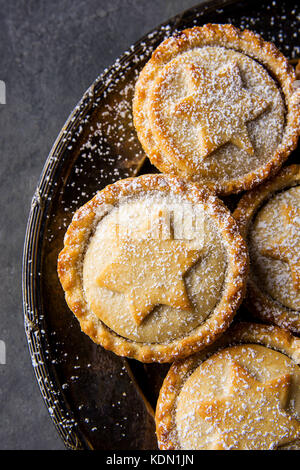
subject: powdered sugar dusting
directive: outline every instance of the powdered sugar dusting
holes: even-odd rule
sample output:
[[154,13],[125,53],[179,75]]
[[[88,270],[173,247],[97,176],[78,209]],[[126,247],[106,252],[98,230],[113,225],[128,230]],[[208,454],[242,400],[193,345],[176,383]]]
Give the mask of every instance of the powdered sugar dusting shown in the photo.
[[[163,68],[152,89],[149,84],[148,119],[145,123],[151,130],[158,146],[169,161],[175,161],[181,170],[201,181],[219,179],[229,180],[240,177],[268,161],[277,147],[282,137],[284,125],[284,106],[279,89],[264,68],[248,57],[237,52],[220,47],[201,47],[184,53],[174,59]],[[192,66],[194,73],[189,70]]]
[[291,360],[282,354],[258,345],[243,345],[228,348],[211,356],[198,367],[186,380],[178,396],[176,408],[176,431],[181,449],[275,449],[281,446],[287,445],[300,438],[300,402],[298,390],[292,387],[291,376],[294,383],[300,383],[300,374],[298,366]]
[[[156,207],[177,215],[172,222],[172,229],[176,232],[181,224],[185,224],[186,239],[174,241],[186,246],[185,250],[199,250],[192,267],[184,277],[185,284],[191,304],[189,308],[180,309],[180,301],[177,309],[171,308],[167,295],[175,287],[167,283],[171,280],[164,276],[170,275],[171,262],[175,263],[180,251],[166,252],[165,267],[163,260],[165,256],[161,251],[162,258],[155,261],[160,266],[161,280],[161,289],[157,284],[156,270],[151,271],[151,262],[159,253],[151,253],[152,239],[143,248],[147,260],[142,267],[139,262],[143,254],[136,257],[134,250],[139,248],[140,235],[136,242],[131,233],[124,246],[124,240],[117,240],[115,234],[115,224],[120,221],[116,209],[112,210],[99,224],[89,243],[83,266],[83,283],[88,303],[92,311],[113,330],[130,339],[146,342],[167,342],[183,336],[202,323],[220,300],[226,269],[226,257],[220,236],[212,220],[207,215],[203,224],[203,207],[197,213],[194,206],[195,226],[198,222],[200,231],[193,234],[186,210],[184,219],[179,219],[181,205],[187,204],[183,197],[169,196],[149,192],[137,199],[128,199],[121,223],[131,227],[131,220],[135,219],[134,223],[140,232],[145,223],[150,208]],[[134,290],[141,295],[144,288],[143,302],[151,289],[159,289],[161,301],[152,307],[143,321],[137,325],[132,314],[128,297],[116,292],[119,288],[109,289],[98,285],[97,280],[103,271],[123,259],[122,272],[127,269],[129,278],[135,277]],[[174,274],[181,286],[183,274],[178,264],[179,273]],[[181,293],[175,289],[171,297],[175,298]],[[128,254],[120,258],[126,246]],[[196,236],[191,241],[189,235]],[[161,299],[165,295],[165,302]],[[138,297],[133,301],[138,302]]]
[[300,285],[299,280],[300,258],[300,187],[298,186],[279,193],[269,200],[256,216],[249,234],[250,254],[252,262],[252,272],[259,285],[273,298],[286,307],[296,311],[300,311]]
[[[88,200],[101,188],[117,179],[136,173],[143,156],[136,138],[134,143],[130,140],[136,134],[125,131],[128,122],[131,130],[131,98],[137,74],[160,41],[171,34],[176,28],[181,29],[206,22],[228,22],[257,31],[267,39],[275,42],[289,58],[299,57],[299,46],[295,38],[298,32],[299,5],[289,8],[285,2],[262,2],[253,15],[245,16],[245,4],[242,10],[219,9],[211,14],[207,6],[201,11],[194,11],[192,16],[182,16],[176,22],[150,33],[138,47],[134,46],[125,54],[127,58],[118,61],[112,73],[106,70],[104,76],[90,88],[84,100],[79,104],[49,158],[40,184],[33,199],[32,212],[32,224],[35,231],[42,217],[42,225],[38,227],[38,235],[44,242],[42,267],[37,260],[35,238],[31,237],[33,244],[28,254],[28,282],[44,280],[43,293],[38,308],[36,302],[36,290],[31,292],[25,304],[25,323],[34,367],[44,399],[67,445],[73,448],[79,448],[83,445],[82,432],[96,449],[106,445],[115,445],[114,449],[138,446],[154,447],[156,442],[149,437],[153,431],[149,426],[147,419],[136,398],[134,410],[129,413],[128,401],[122,394],[132,395],[133,390],[123,379],[127,372],[112,355],[97,347],[79,331],[77,323],[68,310],[56,275],[57,254],[61,248],[63,236],[75,210]],[[55,380],[47,380],[47,367],[55,369]],[[103,95],[107,99],[105,115],[101,114]],[[142,434],[137,437],[137,423],[142,423]],[[126,153],[127,137],[130,143],[130,152]],[[109,140],[110,132],[114,135],[114,141]],[[58,382],[59,380],[63,394],[59,393]],[[68,401],[68,413],[64,410]],[[137,71],[132,72],[132,64]],[[119,110],[123,117],[119,119]],[[108,444],[108,435],[112,438]]]

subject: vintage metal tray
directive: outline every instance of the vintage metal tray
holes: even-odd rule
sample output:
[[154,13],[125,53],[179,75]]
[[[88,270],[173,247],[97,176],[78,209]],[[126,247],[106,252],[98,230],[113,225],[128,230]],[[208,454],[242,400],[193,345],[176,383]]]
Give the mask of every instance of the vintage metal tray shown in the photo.
[[210,22],[229,23],[261,33],[265,39],[273,41],[292,61],[299,57],[298,37],[300,6],[297,1],[291,2],[263,0],[257,1],[222,1],[218,0],[202,4],[177,16],[140,40],[118,59],[115,64],[93,83],[71,114],[56,141],[48,157],[32,202],[24,248],[23,271],[23,290],[25,325],[32,362],[40,389],[56,428],[67,447],[74,449],[155,449],[157,445],[154,430],[153,411],[160,386],[167,369],[167,365],[145,365],[120,358],[96,345],[80,331],[79,324],[66,305],[56,272],[57,255],[62,247],[64,233],[75,210],[106,185],[126,176],[155,171],[145,158],[132,125],[131,104],[136,77],[153,50],[165,37],[180,29]]

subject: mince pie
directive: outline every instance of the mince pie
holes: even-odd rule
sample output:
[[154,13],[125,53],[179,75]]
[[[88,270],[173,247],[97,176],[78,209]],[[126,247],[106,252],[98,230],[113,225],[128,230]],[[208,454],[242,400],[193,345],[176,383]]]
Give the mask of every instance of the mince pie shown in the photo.
[[266,42],[258,35],[248,30],[242,31],[231,25],[208,24],[202,27],[193,27],[167,39],[155,50],[151,58],[142,71],[136,85],[133,107],[134,122],[140,142],[153,164],[163,172],[170,173],[206,184],[219,193],[225,195],[252,188],[277,171],[296,145],[299,134],[300,100],[300,90],[294,88],[295,72],[286,59],[272,43]]
[[82,330],[96,342],[122,356],[132,357],[144,362],[169,362],[176,358],[184,357],[201,349],[214,341],[229,325],[243,297],[248,264],[247,250],[234,219],[219,199],[207,189],[172,176],[162,175],[146,175],[119,181],[107,187],[76,212],[65,236],[64,247],[59,256],[58,271],[68,305],[79,320]]
[[244,195],[234,213],[242,232],[248,244],[251,263],[246,304],[247,308],[257,316],[264,320],[292,330],[300,334],[300,165],[293,165],[283,169],[275,178]]
[[163,383],[156,410],[156,422],[158,442],[160,449],[179,450],[255,450],[300,449],[300,340],[279,327],[241,323],[231,328],[215,343],[206,350],[172,365]]

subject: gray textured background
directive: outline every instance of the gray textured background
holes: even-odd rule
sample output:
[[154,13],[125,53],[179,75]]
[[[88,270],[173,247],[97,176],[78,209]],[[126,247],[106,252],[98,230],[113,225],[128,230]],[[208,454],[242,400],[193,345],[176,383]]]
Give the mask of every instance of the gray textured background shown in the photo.
[[94,79],[126,49],[148,31],[175,14],[200,2],[195,0],[52,0],[0,0],[0,79],[5,81],[7,89],[7,105],[0,105],[0,200],[1,210],[0,233],[1,253],[0,272],[0,339],[7,343],[7,365],[0,365],[0,449],[63,449],[63,445],[52,424],[39,392],[33,373],[24,333],[21,292],[21,261],[26,222],[33,193],[46,158],[54,141],[70,112]]

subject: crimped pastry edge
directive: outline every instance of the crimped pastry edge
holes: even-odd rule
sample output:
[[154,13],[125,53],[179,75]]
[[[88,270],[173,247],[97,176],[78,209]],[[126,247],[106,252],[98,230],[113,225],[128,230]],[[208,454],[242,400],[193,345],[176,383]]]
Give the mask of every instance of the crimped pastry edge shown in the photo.
[[242,322],[233,325],[212,345],[206,349],[184,360],[174,362],[169,370],[161,388],[155,414],[156,430],[159,448],[162,450],[181,450],[177,439],[175,417],[177,398],[184,383],[194,370],[205,360],[210,356],[219,350],[229,346],[248,343],[261,345],[278,351],[290,357],[296,364],[300,365],[300,339],[294,337],[291,333],[276,326]]
[[[252,221],[262,205],[277,192],[294,186],[300,183],[300,165],[295,164],[284,168],[272,179],[244,195],[240,200],[238,205],[233,214],[239,225],[242,235],[246,241],[248,232]],[[281,327],[289,329],[295,333],[300,334],[300,312],[294,311],[285,307],[266,293],[265,294],[249,275],[246,296],[244,302],[247,309],[256,317],[268,323],[276,324]]]
[[179,54],[195,47],[208,46],[222,46],[242,52],[261,63],[278,82],[284,95],[286,110],[286,123],[282,140],[271,159],[264,165],[239,178],[224,182],[205,181],[206,185],[220,195],[227,195],[245,190],[249,190],[275,174],[289,155],[296,147],[300,132],[300,90],[293,87],[296,78],[294,70],[285,57],[276,47],[273,43],[264,41],[260,35],[248,30],[241,30],[230,24],[206,24],[206,25],[185,30],[163,41],[153,53],[151,58],[141,72],[136,85],[133,103],[133,118],[138,137],[146,153],[151,161],[160,171],[191,179],[197,179],[180,171],[173,162],[169,161],[162,153],[160,149],[155,143],[150,130],[145,129],[143,116],[146,97],[149,92],[149,85],[161,67]]
[[[196,184],[185,181],[173,176],[155,174],[120,180],[113,184],[106,187],[76,212],[65,236],[63,250],[59,253],[58,264],[58,276],[65,292],[66,302],[80,322],[81,329],[96,343],[119,355],[134,358],[142,362],[168,362],[190,355],[212,343],[224,331],[228,328],[244,296],[248,271],[248,255],[247,248],[242,237],[239,232],[238,226],[229,211],[219,199],[209,190]],[[158,190],[172,192],[183,195],[193,203],[201,202],[214,219],[220,230],[227,251],[228,265],[224,291],[220,302],[214,311],[205,322],[184,337],[165,344],[152,344],[135,342],[120,336],[111,330],[90,311],[86,302],[82,287],[80,263],[91,233],[91,228],[95,219],[97,210],[108,205],[114,205],[120,198],[151,190]]]

